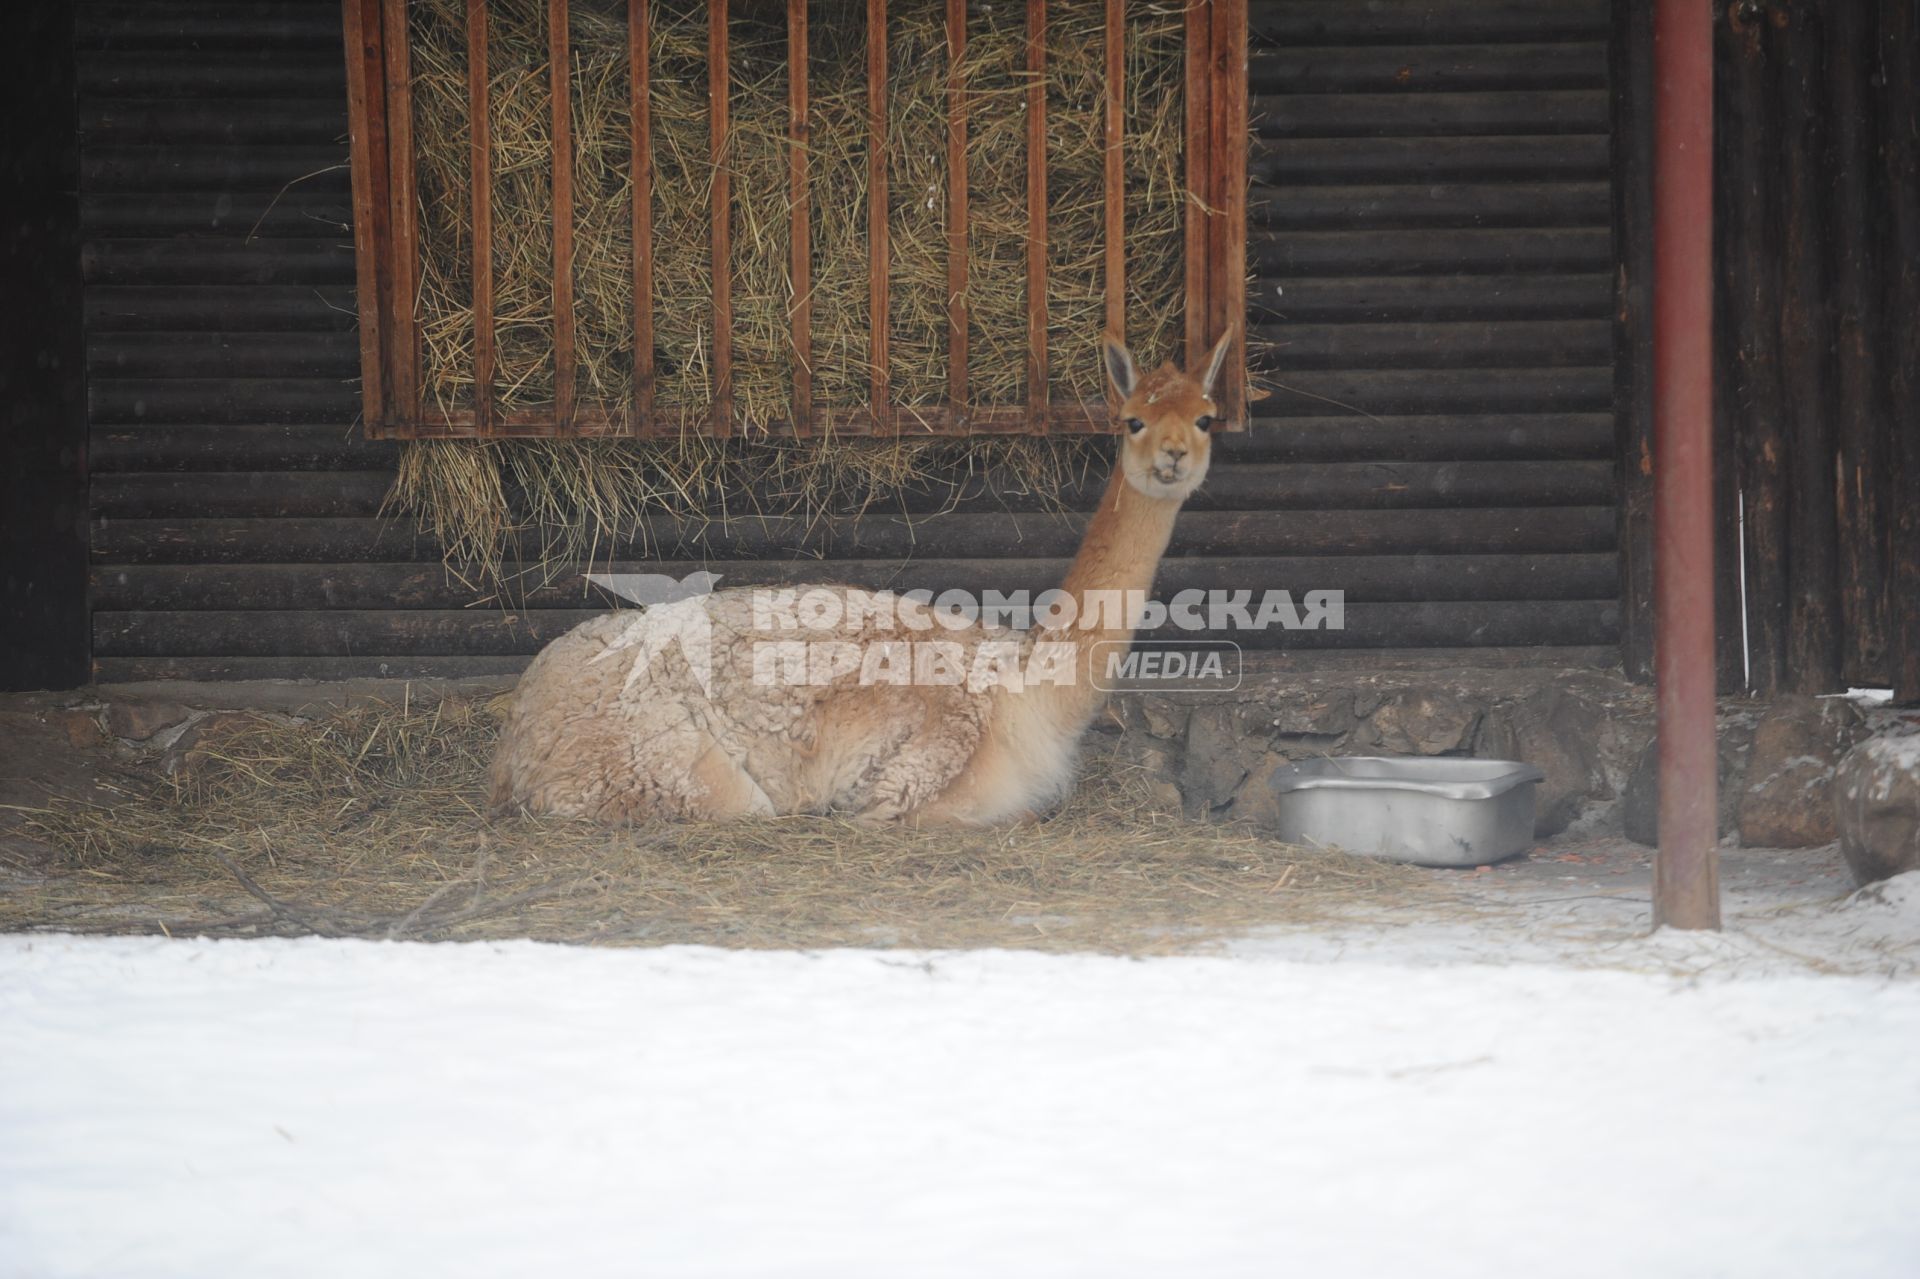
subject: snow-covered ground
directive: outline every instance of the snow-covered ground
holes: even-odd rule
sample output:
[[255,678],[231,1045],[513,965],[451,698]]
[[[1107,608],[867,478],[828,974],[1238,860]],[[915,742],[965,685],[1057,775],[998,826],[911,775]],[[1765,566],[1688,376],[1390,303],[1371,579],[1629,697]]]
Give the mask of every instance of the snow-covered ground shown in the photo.
[[1625,966],[1333,957],[1251,947],[1223,957],[1140,960],[1036,954],[573,949],[524,943],[427,946],[318,941],[199,942],[0,937],[0,1276],[857,1275],[1913,1276],[1920,1267],[1920,981],[1686,963],[1727,943],[1672,937],[1634,946]]

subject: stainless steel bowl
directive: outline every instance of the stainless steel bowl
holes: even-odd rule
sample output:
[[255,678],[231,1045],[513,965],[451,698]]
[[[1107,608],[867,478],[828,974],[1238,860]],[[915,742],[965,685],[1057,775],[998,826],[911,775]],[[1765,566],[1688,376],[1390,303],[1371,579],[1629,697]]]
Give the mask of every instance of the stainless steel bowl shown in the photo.
[[1535,784],[1545,779],[1539,768],[1515,761],[1452,758],[1355,756],[1322,758],[1288,766],[1274,773],[1279,838],[1296,843],[1336,847],[1358,854],[1436,867],[1464,867],[1490,864],[1526,850],[1534,842]]

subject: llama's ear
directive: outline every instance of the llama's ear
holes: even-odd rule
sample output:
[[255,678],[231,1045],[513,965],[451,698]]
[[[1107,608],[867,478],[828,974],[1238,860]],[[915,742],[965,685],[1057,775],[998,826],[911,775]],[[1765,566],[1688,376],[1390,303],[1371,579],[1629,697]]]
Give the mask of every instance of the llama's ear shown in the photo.
[[1132,354],[1121,339],[1110,332],[1102,338],[1103,357],[1108,376],[1120,399],[1124,400],[1132,394],[1138,383],[1137,367]]
[[1203,375],[1200,379],[1203,394],[1211,399],[1236,332],[1230,327],[1220,338],[1211,352]]

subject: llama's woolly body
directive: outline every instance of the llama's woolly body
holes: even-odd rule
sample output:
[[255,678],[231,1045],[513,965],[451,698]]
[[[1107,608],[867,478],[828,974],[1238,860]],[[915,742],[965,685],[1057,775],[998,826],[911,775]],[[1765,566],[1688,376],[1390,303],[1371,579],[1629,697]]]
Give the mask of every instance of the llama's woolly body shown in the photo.
[[[857,670],[824,684],[755,681],[755,648],[793,638],[777,629],[756,629],[752,590],[724,590],[693,604],[705,609],[710,651],[692,656],[680,638],[654,648],[642,642],[651,623],[647,613],[625,610],[586,622],[545,648],[526,672],[509,711],[492,777],[495,802],[606,822],[824,812],[885,821],[922,809],[944,792],[978,751],[997,704],[1012,700],[997,687],[972,691],[963,685],[862,684]],[[922,636],[955,646],[969,667],[981,642],[1019,640],[1019,634],[977,624],[954,630],[913,599],[873,596],[894,609],[891,626],[880,609],[804,633],[805,642],[867,644]],[[1027,734],[1020,785],[1005,793],[1006,816],[1050,805],[1070,781],[1080,724],[1047,732],[1037,722]],[[711,664],[704,688],[695,668],[703,657]]]

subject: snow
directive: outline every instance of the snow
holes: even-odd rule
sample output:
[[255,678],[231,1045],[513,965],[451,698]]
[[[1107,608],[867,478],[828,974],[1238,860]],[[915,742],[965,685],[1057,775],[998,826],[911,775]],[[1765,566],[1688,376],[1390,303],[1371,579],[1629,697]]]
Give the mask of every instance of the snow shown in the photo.
[[[1332,961],[1258,953],[1146,960],[1041,954],[578,949],[519,943],[426,946],[334,941],[184,941],[0,937],[0,1272],[9,1276],[756,1275],[1577,1275],[1910,1276],[1920,1255],[1920,982],[1803,971],[1701,979],[1662,964],[1672,939],[1636,951],[1638,971],[1533,963]],[[1905,898],[1851,908],[1906,914]]]

